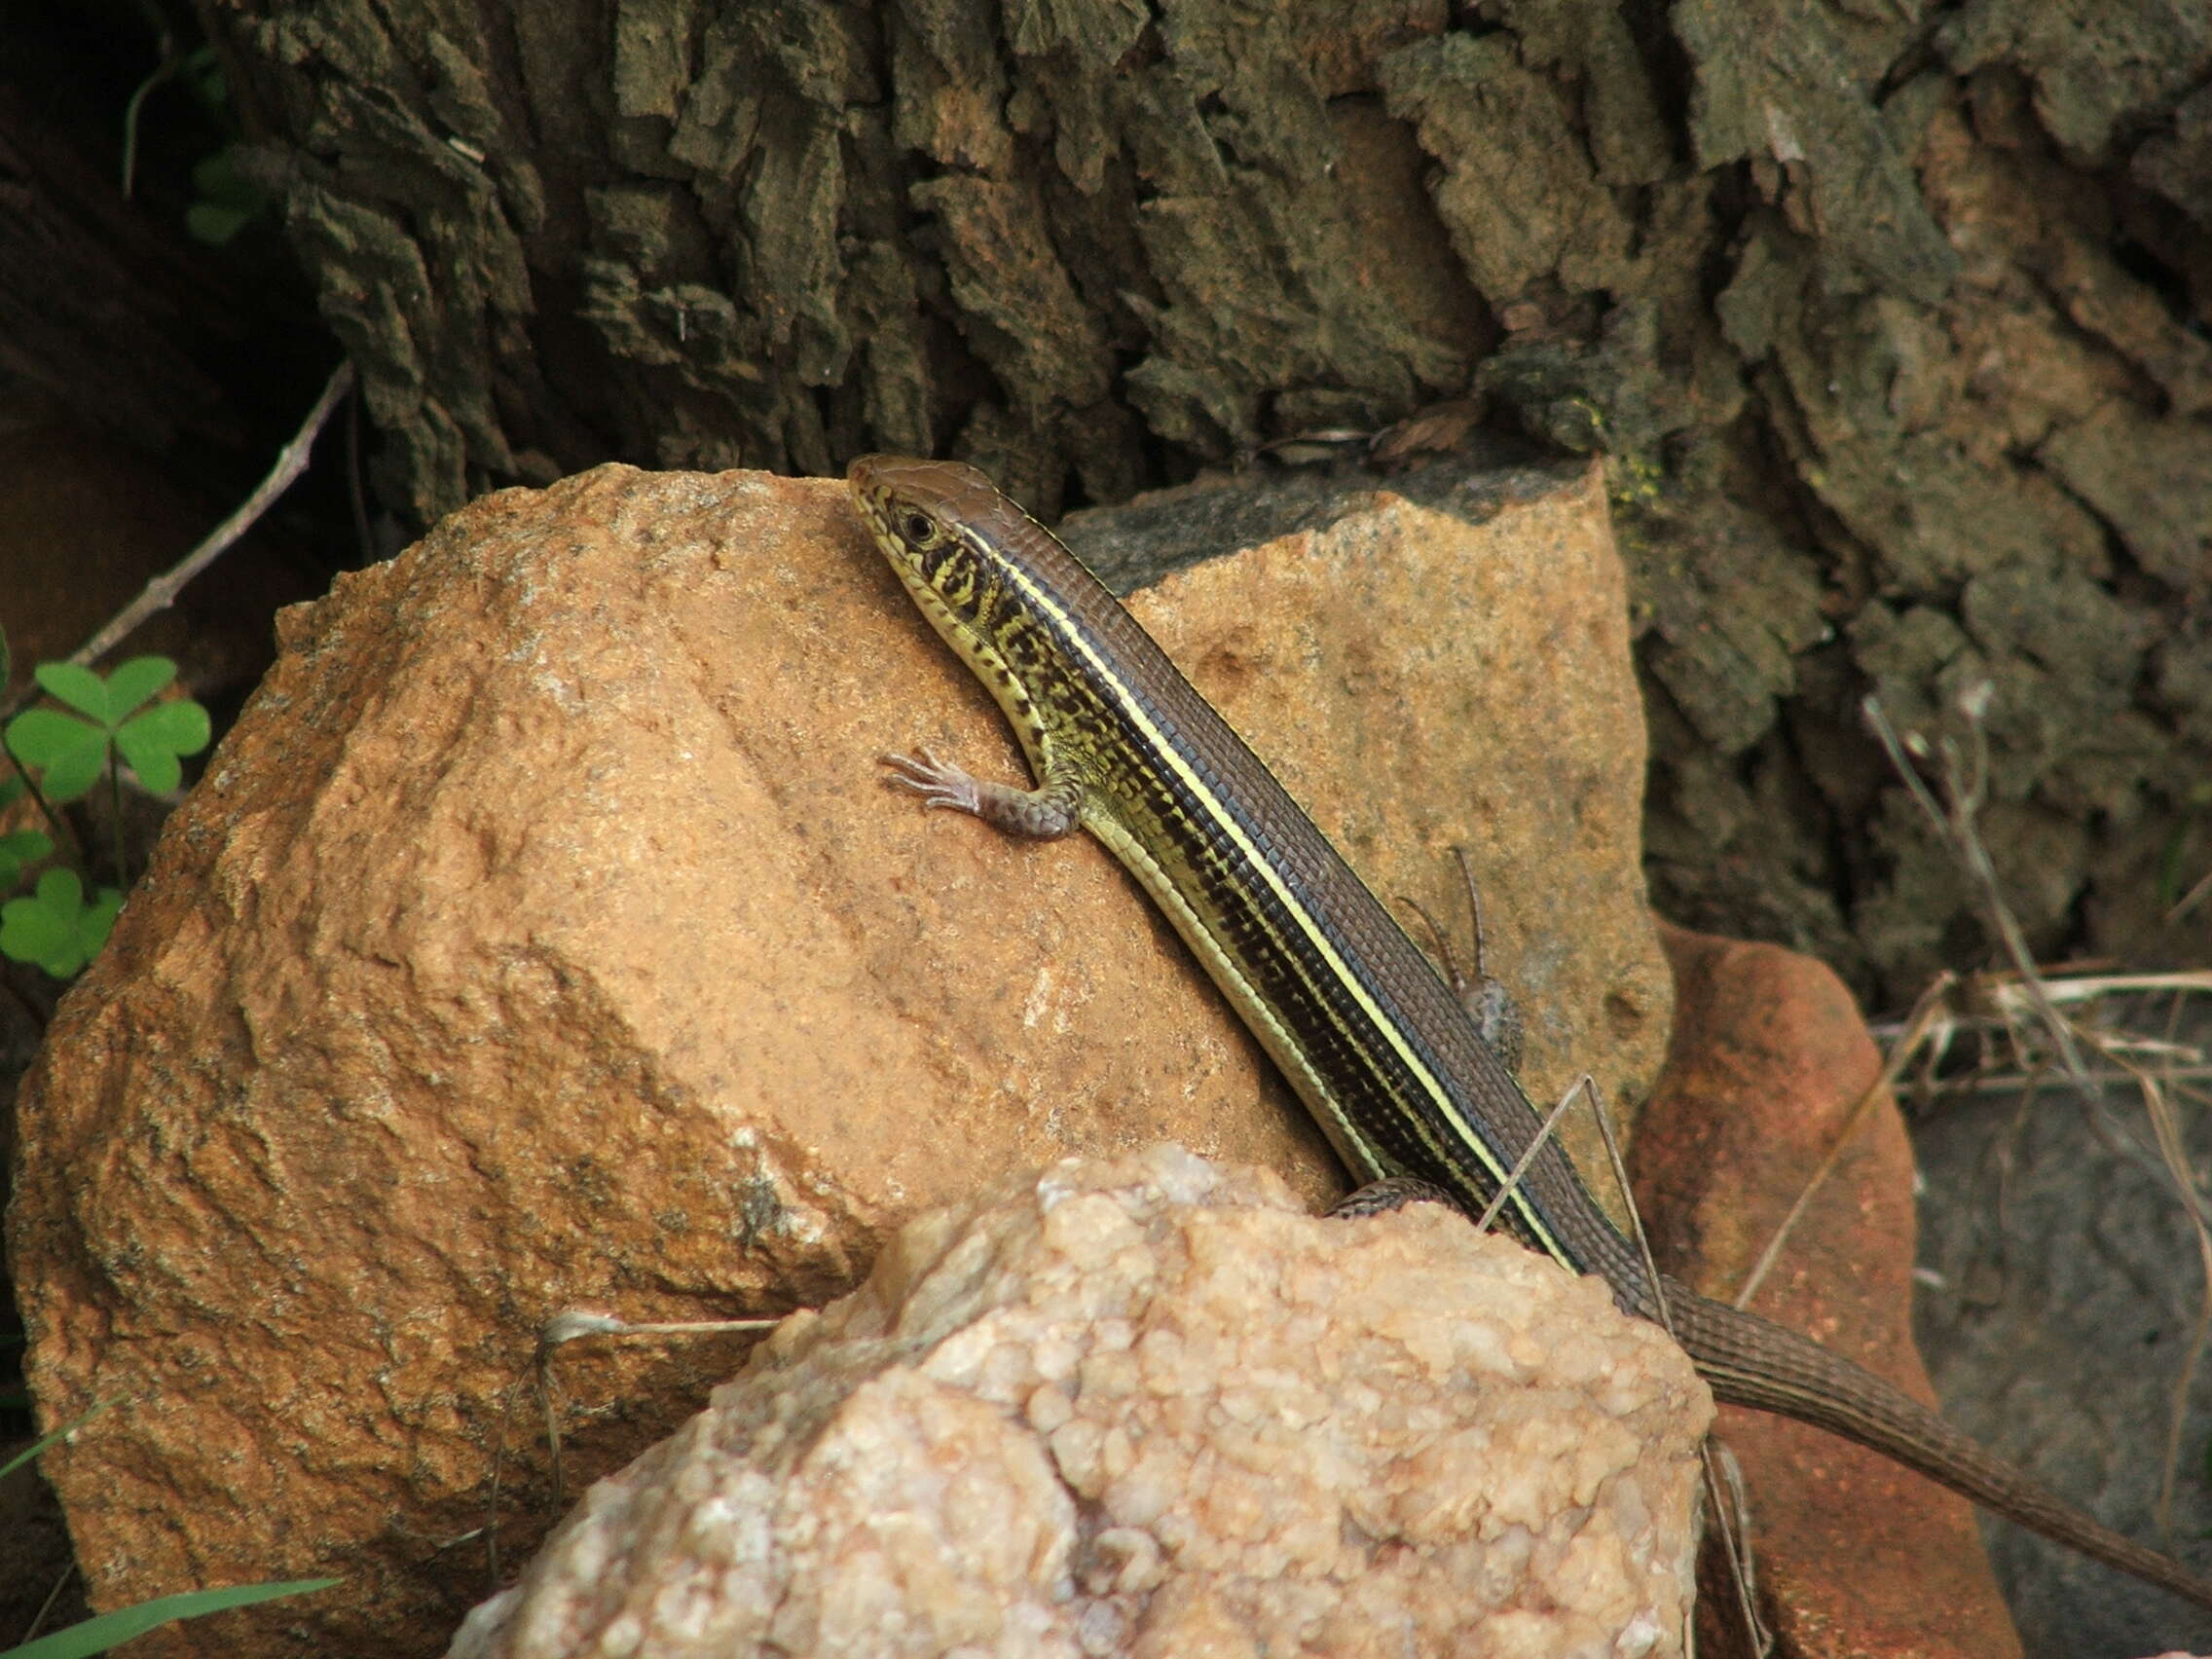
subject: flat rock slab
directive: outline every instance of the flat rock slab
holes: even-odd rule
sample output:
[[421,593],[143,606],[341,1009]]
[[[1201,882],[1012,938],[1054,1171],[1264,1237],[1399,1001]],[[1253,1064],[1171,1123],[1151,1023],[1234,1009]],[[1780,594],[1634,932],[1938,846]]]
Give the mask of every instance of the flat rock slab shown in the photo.
[[[1912,1156],[1901,1117],[1885,1088],[1858,1114],[1881,1075],[1881,1056],[1844,984],[1820,962],[1771,944],[1740,942],[1668,927],[1663,935],[1677,977],[1677,1025],[1662,1088],[1649,1104],[1634,1156],[1641,1211],[1659,1261],[1700,1293],[1732,1302],[1787,1218],[1793,1226],[1749,1307],[1880,1374],[1931,1408],[1936,1398],[1911,1339]],[[1724,1405],[1714,1430],[1740,1472],[1762,1617],[1786,1659],[1837,1653],[1920,1659],[2018,1659],[2019,1644],[1981,1552],[1970,1502],[1872,1451],[1790,1418]],[[1744,1652],[1734,1583],[1710,1560],[1700,1614],[1700,1651]],[[1792,1209],[1840,1138],[1843,1150],[1799,1212]]]

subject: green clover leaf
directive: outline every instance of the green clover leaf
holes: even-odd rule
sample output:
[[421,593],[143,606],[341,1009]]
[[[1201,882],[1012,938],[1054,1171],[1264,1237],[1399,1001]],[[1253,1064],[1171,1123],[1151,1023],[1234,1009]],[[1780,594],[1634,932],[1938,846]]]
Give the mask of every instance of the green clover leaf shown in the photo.
[[203,159],[194,167],[192,177],[199,198],[186,209],[186,230],[197,240],[212,245],[222,246],[269,208],[272,199],[267,191],[247,177],[238,166],[238,146],[232,144]]
[[187,699],[162,703],[127,720],[114,732],[115,747],[149,790],[161,793],[175,790],[181,781],[180,757],[203,750],[212,737],[207,712],[194,700]]
[[65,662],[43,663],[34,668],[34,679],[50,695],[111,729],[175,679],[175,662],[160,656],[143,656],[121,663],[106,680],[88,668]]
[[144,656],[126,660],[109,675],[106,683],[109,698],[108,724],[118,723],[149,701],[174,680],[178,668],[172,660],[158,656]]
[[27,866],[43,861],[53,854],[52,838],[37,830],[0,831],[0,890],[13,888]]
[[108,705],[106,683],[96,673],[80,665],[64,662],[51,662],[38,665],[33,672],[34,679],[40,686],[58,701],[105,724]]
[[204,708],[186,698],[145,708],[175,677],[176,665],[166,657],[145,656],[125,661],[104,679],[89,669],[69,663],[42,663],[33,672],[41,688],[75,714],[47,709],[29,710],[9,723],[3,737],[9,752],[26,765],[40,768],[47,799],[58,804],[78,799],[92,788],[113,750],[119,753],[149,790],[166,793],[181,782],[180,758],[207,747],[212,731]]
[[72,801],[87,793],[98,778],[108,756],[109,735],[105,728],[55,711],[36,708],[18,717],[5,729],[5,741],[10,753],[26,765],[40,769],[47,798],[55,805]]
[[[25,868],[50,857],[53,851],[52,839],[41,831],[23,830],[11,831],[0,830],[0,893],[13,888],[20,878]],[[25,794],[27,786],[19,772],[0,776],[0,811],[6,808]],[[0,683],[4,683],[5,643],[0,639]]]
[[81,880],[73,869],[51,868],[41,875],[33,895],[0,903],[0,952],[13,960],[36,963],[56,979],[74,976],[105,942],[124,900],[120,890],[100,886],[91,903],[85,903]]

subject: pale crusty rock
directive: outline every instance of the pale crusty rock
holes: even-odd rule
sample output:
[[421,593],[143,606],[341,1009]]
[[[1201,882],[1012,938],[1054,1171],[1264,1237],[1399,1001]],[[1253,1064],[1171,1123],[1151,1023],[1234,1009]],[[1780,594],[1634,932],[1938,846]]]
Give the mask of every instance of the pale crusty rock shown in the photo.
[[861,1290],[818,1313],[793,1315],[681,1432],[589,1493],[517,1585],[472,1612],[450,1650],[453,1659],[919,1656],[1459,1655],[1524,1659],[1680,1653],[1690,1589],[1698,1449],[1713,1408],[1687,1358],[1654,1326],[1618,1313],[1600,1280],[1578,1277],[1431,1204],[1361,1222],[1309,1217],[1272,1175],[1213,1165],[1167,1145],[1131,1159],[1064,1161],[912,1222],[893,1241]]
[[[645,473],[609,465],[542,491],[494,495],[282,622],[282,656],[166,834],[108,948],[66,998],[25,1088],[10,1242],[31,1340],[28,1369],[48,1424],[114,1395],[131,1401],[46,1457],[99,1607],[205,1585],[338,1572],[335,1591],[148,1639],[168,1652],[428,1651],[483,1588],[482,1530],[504,1405],[547,1314],[581,1304],[644,1320],[789,1310],[848,1289],[898,1224],[1000,1171],[1167,1139],[1282,1171],[1309,1204],[1342,1185],[1322,1140],[1163,924],[1093,842],[1022,847],[880,788],[878,755],[930,743],[993,776],[1020,775],[997,710],[914,613],[831,481]],[[1142,608],[1386,896],[1417,894],[1447,923],[1460,916],[1447,846],[1466,839],[1487,876],[1493,952],[1535,1014],[1536,1076],[1553,1088],[1573,1055],[1627,1096],[1657,1065],[1664,969],[1608,945],[1595,980],[1567,973],[1592,940],[1649,939],[1633,852],[1641,740],[1602,490],[1593,472],[1467,524],[1368,492],[1338,524],[1276,543],[1258,577],[1199,569]],[[723,1354],[602,1351],[562,1361],[571,1473],[602,1473],[668,1430],[727,1369]],[[507,1431],[501,1541],[526,1551],[552,1519],[545,1453]],[[1527,727],[1565,747],[1549,766],[1493,760]]]

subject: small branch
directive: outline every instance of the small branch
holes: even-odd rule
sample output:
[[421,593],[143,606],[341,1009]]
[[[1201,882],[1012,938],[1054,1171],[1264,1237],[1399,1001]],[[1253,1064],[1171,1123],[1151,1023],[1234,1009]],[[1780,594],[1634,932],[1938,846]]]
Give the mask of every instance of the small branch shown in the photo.
[[128,101],[124,117],[120,194],[127,201],[132,198],[140,118],[144,103],[151,94],[176,75],[185,62],[186,55],[178,50],[173,34],[155,7],[146,10],[158,41],[159,60],[156,67],[134,91]]
[[125,830],[123,794],[120,778],[121,757],[111,751],[106,767],[109,790],[111,822],[111,848],[115,863],[115,877],[118,888],[128,892],[132,884],[129,872]]
[[[37,808],[54,833],[52,838],[56,849],[74,844],[76,839],[72,830],[47,796],[27,767],[9,751],[4,757],[23,783],[27,796]],[[37,693],[35,685],[31,695],[24,698],[24,703],[34,699]],[[7,712],[11,717],[16,711],[11,709]]]
[[306,469],[315,438],[354,383],[353,367],[350,361],[340,363],[299,431],[280,453],[274,467],[248,498],[174,568],[151,580],[139,596],[67,660],[85,666],[102,657],[147,618],[171,605],[180,591],[210,563],[242,536]]
[[[1986,911],[2032,1005],[2052,1040],[2068,1076],[2084,1090],[2090,1087],[2083,1058],[2068,1026],[2046,995],[2024,938],[2006,899],[1975,820],[1987,792],[1988,753],[1983,721],[1991,692],[1986,681],[1961,694],[1956,704],[1972,739],[1972,754],[1964,766],[1957,745],[1947,738],[1933,747],[1917,733],[1899,736],[1874,695],[1862,700],[1862,712],[1905,786],[1961,866],[1978,887]],[[1947,801],[1938,803],[1919,775],[1914,758],[1938,758]]]
[[1541,1124],[1539,1129],[1475,1221],[1476,1232],[1488,1234],[1502,1206],[1518,1192],[1527,1172],[1554,1133],[1565,1112],[1586,1086],[1590,1089],[1593,1102],[1603,1109],[1597,1098],[1594,1082],[1586,1076],[1580,1084],[1566,1092]]
[[[1751,1652],[1763,1657],[1773,1649],[1773,1637],[1756,1610],[1755,1563],[1748,1529],[1749,1508],[1733,1457],[1727,1458],[1731,1478],[1724,1482],[1711,1436],[1700,1449],[1705,1482],[1730,1570],[1730,1579]],[[1611,1117],[1591,1076],[1585,1073],[1576,1088],[1590,1095],[1617,1190],[1631,1223],[1631,1235],[1641,1258],[1660,1324],[1677,1343],[1669,1299],[1669,1280],[1660,1271],[1641,1212]]]
[[2199,878],[2170,908],[2163,919],[2169,926],[2183,919],[2200,903],[2208,894],[2212,894],[2212,871]]
[[1933,1025],[1942,1016],[1944,1001],[1957,981],[1951,974],[1943,973],[1927,988],[1910,1017],[1905,1035],[1894,1045],[1880,1072],[1846,1114],[1820,1164],[1812,1171],[1745,1279],[1732,1304],[1738,1310],[1745,1310],[1772,1270],[1784,1246],[1820,1187],[1825,1183],[1879,1100],[1884,1099]]

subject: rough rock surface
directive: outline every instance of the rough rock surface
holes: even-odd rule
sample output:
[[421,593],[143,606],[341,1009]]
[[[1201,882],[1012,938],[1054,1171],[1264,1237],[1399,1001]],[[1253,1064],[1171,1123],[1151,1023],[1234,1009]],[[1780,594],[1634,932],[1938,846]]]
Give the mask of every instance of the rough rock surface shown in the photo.
[[1065,1161],[913,1222],[890,1244],[863,1289],[815,1315],[793,1315],[682,1432],[593,1489],[517,1586],[472,1613],[450,1652],[458,1659],[563,1659],[578,1655],[1016,1656],[1256,1654],[1659,1655],[1683,1651],[1699,1447],[1711,1401],[1684,1356],[1653,1326],[1618,1314],[1600,1280],[1576,1277],[1432,1204],[1345,1223],[1301,1214],[1279,1182],[1161,1147],[1134,1159]]
[[[26,1090],[10,1244],[31,1337],[29,1374],[48,1423],[114,1395],[128,1400],[49,1458],[96,1604],[108,1607],[189,1587],[337,1571],[346,1583],[316,1600],[155,1637],[169,1652],[426,1652],[486,1588],[477,1535],[488,1520],[495,1447],[506,1433],[502,1547],[526,1550],[552,1519],[543,1451],[501,1422],[546,1315],[581,1304],[643,1319],[788,1311],[847,1290],[899,1223],[1000,1171],[1168,1139],[1283,1171],[1310,1204],[1339,1183],[1321,1139],[1119,867],[1088,840],[1025,848],[881,791],[876,756],[925,742],[1008,778],[1020,769],[994,707],[935,640],[856,531],[839,484],[608,469],[476,502],[407,553],[284,617],[282,657],[168,829],[108,948],[64,1002]],[[1224,565],[1184,572],[1144,610],[1385,895],[1417,894],[1448,924],[1461,915],[1447,846],[1465,839],[1494,891],[1493,954],[1534,1010],[1538,1058],[1606,1054],[1608,1094],[1633,1098],[1655,1073],[1668,995],[1635,871],[1641,750],[1603,498],[1591,472],[1536,475],[1468,522],[1367,489],[1348,512],[1269,548],[1264,576]],[[571,1475],[609,1469],[680,1421],[727,1363],[605,1349],[562,1361]],[[1498,731],[1525,732],[1556,757],[1497,776]],[[1559,976],[1600,939],[1597,977]]]
[[[1880,1056],[1847,990],[1824,965],[1772,945],[1747,944],[1668,928],[1663,935],[1677,977],[1677,1023],[1667,1070],[1641,1124],[1634,1160],[1641,1209],[1661,1264],[1704,1294],[1731,1301],[1862,1093],[1880,1076]],[[1714,1429],[1744,1471],[1762,1612],[1788,1655],[1912,1655],[1924,1659],[2017,1659],[2020,1645],[1982,1552],[1972,1504],[1876,1454],[1787,1418],[1724,1405]],[[1937,1403],[1910,1334],[1914,1233],[1912,1158],[1901,1119],[1886,1090],[1808,1206],[1751,1307],[1889,1378],[1932,1407]],[[1700,1604],[1701,1651],[1736,1653],[1734,1605],[1716,1595]]]
[[[1589,1071],[1623,1124],[1652,1089],[1665,1050],[1673,986],[1652,916],[1640,904],[1641,706],[1628,664],[1627,603],[1619,563],[1589,515],[1604,515],[1596,469],[1555,465],[1472,474],[1450,462],[1378,487],[1372,478],[1291,477],[1261,493],[1213,483],[1161,492],[1115,512],[1077,516],[1070,542],[1102,572],[1169,571],[1131,599],[1131,609],[1244,735],[1378,892],[1435,917],[1463,967],[1469,955],[1468,898],[1453,848],[1464,847],[1478,881],[1489,965],[1511,985],[1523,1024],[1520,1076],[1546,1107]],[[1607,1167],[1595,1119],[1578,1103],[1560,1129],[1581,1168]],[[1470,523],[1511,537],[1497,546],[1468,535]],[[1253,549],[1237,560],[1203,559],[1225,545]],[[1608,1180],[1595,1188],[1623,1220]]]

